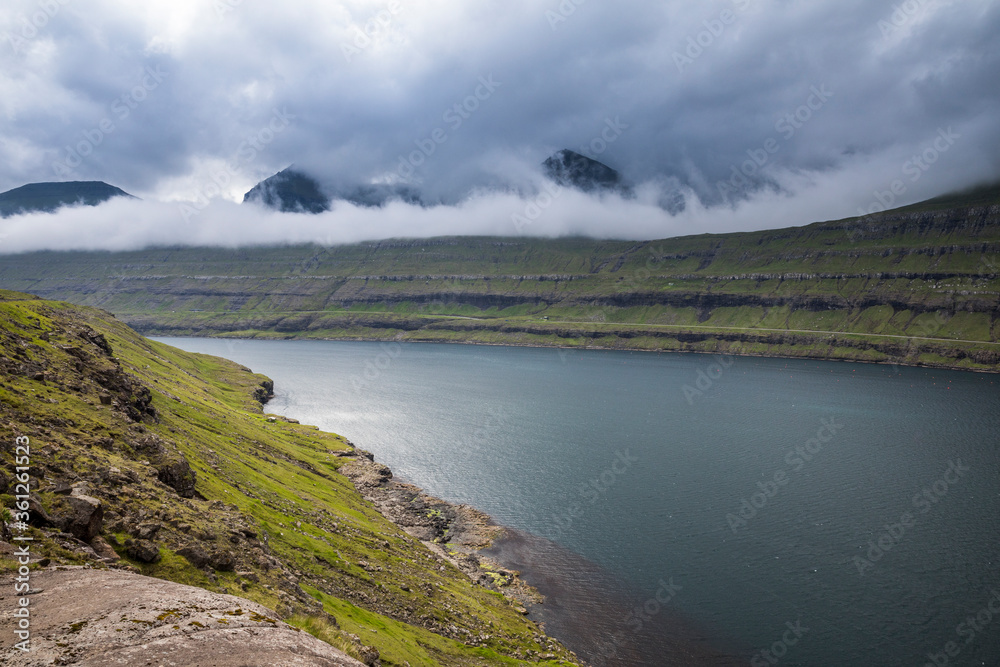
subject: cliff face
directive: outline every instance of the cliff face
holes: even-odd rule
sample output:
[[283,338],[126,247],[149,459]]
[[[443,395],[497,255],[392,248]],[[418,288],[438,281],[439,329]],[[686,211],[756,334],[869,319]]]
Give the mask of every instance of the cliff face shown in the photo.
[[[0,450],[7,461],[13,456],[16,438],[27,438],[30,444],[29,526],[5,526],[0,536],[0,569],[16,567],[11,533],[33,537],[31,566],[84,565],[130,571],[252,601],[268,609],[266,614],[248,603],[243,615],[226,612],[211,616],[236,634],[216,633],[223,644],[251,628],[285,628],[275,621],[283,619],[324,639],[365,664],[501,664],[508,657],[543,663],[573,657],[524,617],[519,602],[504,597],[491,577],[481,578],[419,538],[432,540],[450,527],[410,513],[407,525],[423,531],[418,538],[391,522],[357,491],[340,468],[356,469],[371,463],[363,453],[341,438],[260,411],[273,385],[265,378],[226,360],[194,355],[141,338],[105,312],[0,292]],[[188,629],[206,625],[205,611],[163,602],[162,619],[128,606],[124,577],[108,598],[137,614],[128,641],[106,648],[131,657],[136,646],[189,647],[213,636]],[[46,623],[79,627],[64,642],[81,651],[72,664],[95,664],[101,632],[116,632],[121,614],[87,606],[88,597],[80,593],[73,620],[55,615]],[[0,500],[5,507],[13,507],[15,488],[9,470],[0,471]],[[287,628],[272,633],[276,643],[289,638]],[[247,608],[274,621],[262,624]],[[417,492],[402,499],[408,507],[419,495]],[[45,643],[46,651],[67,648]],[[51,592],[59,599],[59,584]]]

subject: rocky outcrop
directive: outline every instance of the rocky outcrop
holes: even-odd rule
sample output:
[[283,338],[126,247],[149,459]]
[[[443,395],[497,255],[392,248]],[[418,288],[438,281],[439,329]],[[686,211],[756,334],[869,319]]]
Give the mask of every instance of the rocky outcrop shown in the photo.
[[159,561],[161,557],[159,549],[155,544],[148,540],[144,539],[139,539],[135,540],[127,540],[125,544],[125,550],[127,555],[134,560],[144,563],[154,563]]
[[162,462],[157,467],[157,473],[159,481],[174,489],[181,498],[194,498],[195,492],[196,474],[184,457],[181,457]]
[[112,406],[117,410],[126,414],[132,422],[155,421],[157,416],[156,411],[152,404],[152,393],[143,383],[125,371],[113,354],[113,349],[106,337],[88,326],[81,326],[74,332],[83,345],[75,345],[61,346],[63,351],[75,359],[76,370],[81,372],[83,376],[92,380],[100,389],[99,398],[102,404]]
[[254,389],[253,398],[262,404],[266,404],[274,395],[273,393],[274,385],[272,380],[264,380],[259,386]]
[[[90,667],[117,665],[172,665],[176,667],[244,667],[248,665],[280,665],[284,667],[364,667],[339,650],[272,617],[274,613],[260,605],[241,598],[121,571],[60,567],[31,573],[31,651],[26,653],[4,648],[4,664],[10,667],[40,667],[54,664]],[[15,637],[13,589],[0,591],[0,636]]]
[[[360,493],[377,507],[378,511],[410,535],[422,541],[440,557],[452,563],[477,584],[502,593],[518,605],[541,602],[542,598],[536,590],[520,579],[518,572],[505,569],[479,555],[479,551],[488,547],[506,531],[495,524],[489,516],[467,505],[455,505],[426,494],[418,487],[393,480],[391,470],[386,466],[373,461],[371,454],[363,450],[356,449],[343,455],[351,461],[340,468],[340,472],[349,478]],[[446,542],[448,549],[441,547]]]
[[202,568],[208,566],[210,561],[210,557],[207,551],[198,544],[189,544],[177,550],[176,553],[189,561],[194,567]]

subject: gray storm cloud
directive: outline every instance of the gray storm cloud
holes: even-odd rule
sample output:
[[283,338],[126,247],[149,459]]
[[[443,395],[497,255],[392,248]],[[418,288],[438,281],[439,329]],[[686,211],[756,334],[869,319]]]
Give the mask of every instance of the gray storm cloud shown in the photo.
[[[146,200],[43,216],[14,219],[0,223],[0,248],[192,242],[281,241],[423,236],[446,233],[545,234],[577,233],[632,238],[771,227],[853,215],[888,202],[905,203],[1000,176],[999,4],[983,0],[828,1],[730,0],[703,3],[578,0],[430,1],[249,3],[238,0],[130,3],[95,0],[8,0],[0,11],[0,191],[38,180],[105,180]],[[366,184],[407,184],[437,206],[360,210],[343,204],[316,219],[282,216],[230,205],[258,181],[293,163],[333,189]],[[565,192],[549,204],[539,164],[562,147],[582,152],[619,170],[639,193],[633,202]],[[175,215],[182,202],[199,203],[193,221]],[[42,228],[60,229],[59,240],[40,234]],[[142,219],[129,227],[121,216]]]

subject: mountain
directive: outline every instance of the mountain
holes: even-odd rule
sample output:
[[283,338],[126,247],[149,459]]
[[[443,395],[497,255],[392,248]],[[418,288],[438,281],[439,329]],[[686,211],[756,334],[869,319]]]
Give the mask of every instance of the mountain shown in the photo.
[[[350,185],[321,183],[310,175],[292,166],[260,182],[244,195],[244,203],[253,202],[284,212],[321,213],[331,209],[335,201],[346,201],[358,206],[369,207],[381,207],[395,200],[422,206],[428,203],[421,192],[408,185],[383,183]],[[589,193],[616,193],[628,197],[633,195],[631,187],[624,182],[620,174],[609,166],[570,150],[562,150],[545,160],[543,166],[545,175],[561,186],[573,188]]]
[[680,351],[838,359],[1000,371],[1000,187],[993,185],[873,215],[774,230],[691,236],[640,242],[571,238],[463,237],[388,240],[327,247],[179,248],[124,252],[40,252],[0,257],[0,286],[110,310],[145,334],[432,341]]
[[[290,212],[321,213],[331,209],[334,201],[341,200],[365,207],[379,207],[396,200],[418,205],[423,204],[420,194],[414,189],[404,185],[378,184],[357,185],[345,188],[337,188],[329,185],[323,186],[315,179],[302,171],[290,167],[254,186],[244,197],[244,202],[254,202],[281,211]],[[330,197],[324,192],[331,192]]]
[[260,182],[245,194],[243,203],[251,202],[285,212],[320,213],[330,210],[330,200],[321,190],[318,182],[307,174],[290,167]]
[[0,217],[6,217],[20,213],[51,212],[63,206],[83,204],[84,205],[95,206],[115,197],[134,197],[121,189],[100,181],[74,181],[70,182],[49,182],[28,184],[0,194]]
[[[8,574],[20,567],[14,552],[26,543],[30,548],[31,605],[31,655],[5,647],[4,665],[78,664],[275,665],[323,665],[356,664],[288,629],[287,623],[321,639],[367,665],[573,665],[578,661],[528,617],[512,591],[523,584],[514,573],[476,555],[471,545],[498,532],[471,508],[452,506],[395,481],[390,470],[340,436],[262,411],[274,387],[270,380],[226,359],[185,352],[144,338],[107,312],[0,290],[0,451],[12,463],[16,444],[30,459],[29,493],[20,490],[13,463],[0,466],[0,571]],[[15,637],[14,598],[7,592],[0,634]],[[10,521],[16,495],[27,495],[27,527]],[[139,574],[207,590],[213,595],[142,578]]]
[[620,174],[612,168],[600,162],[565,148],[546,159],[543,165],[547,176],[561,186],[575,188],[587,193],[614,192],[625,195],[631,195],[631,188],[624,183]]

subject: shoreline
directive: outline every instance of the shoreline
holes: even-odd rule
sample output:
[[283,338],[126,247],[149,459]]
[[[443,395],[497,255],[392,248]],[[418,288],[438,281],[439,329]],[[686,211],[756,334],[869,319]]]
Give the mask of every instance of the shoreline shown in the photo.
[[[622,347],[610,347],[594,345],[578,346],[570,346],[507,342],[497,343],[477,341],[417,340],[407,340],[355,337],[334,338],[289,336],[278,338],[217,335],[170,335],[139,333],[146,338],[176,338],[251,341],[295,341],[393,343],[401,345],[415,344],[468,345],[474,346],[564,350],[571,351],[594,351],[631,352],[649,354],[690,354],[710,356],[729,356],[745,358],[774,359],[852,363],[881,366],[917,368],[988,374],[1000,374],[1000,368],[970,368],[951,365],[931,365],[923,363],[911,363],[900,361],[879,361],[823,356],[764,354],[724,351],[678,350],[666,349],[656,350]],[[1000,345],[1000,342],[982,341],[982,344]]]
[[359,494],[374,505],[381,514],[408,534],[418,540],[443,559],[453,564],[477,584],[503,594],[521,614],[529,614],[528,607],[542,602],[543,597],[520,577],[518,572],[506,569],[503,565],[480,555],[504,536],[508,528],[497,523],[489,515],[469,505],[452,503],[428,494],[417,485],[396,479],[389,467],[374,460],[374,455],[347,442],[355,449],[340,453],[340,458],[349,460],[337,470],[350,480]]
[[[469,505],[453,503],[428,494],[417,485],[396,479],[389,466],[376,462],[373,454],[347,441],[351,448],[337,455],[348,461],[338,469],[379,513],[412,537],[419,540],[439,558],[454,565],[474,583],[503,595],[517,611],[538,625],[540,632],[568,649],[583,666],[659,664],[665,654],[673,656],[683,664],[728,667],[746,663],[736,658],[739,650],[724,651],[708,643],[708,634],[699,630],[693,622],[669,609],[633,633],[621,631],[631,609],[644,602],[639,598],[629,599],[625,587],[590,561],[543,538],[496,523],[489,515]],[[540,349],[598,349],[608,351],[640,351],[609,348],[559,348],[543,345],[485,344],[502,347],[532,347]],[[393,342],[401,344],[426,341],[390,341],[369,339],[356,342]],[[758,358],[801,359],[763,355],[738,355]],[[283,339],[286,340],[340,340],[344,339]],[[717,355],[721,353],[689,352],[695,354]],[[291,418],[277,414],[283,421]],[[469,341],[460,344],[483,344]]]
[[489,515],[469,505],[452,503],[428,494],[414,484],[395,479],[389,467],[374,460],[374,455],[348,442],[353,448],[339,455],[349,461],[338,469],[381,514],[444,560],[453,564],[476,584],[503,595],[517,611],[536,623],[542,633],[566,647],[583,666],[599,667],[618,665],[625,667],[657,664],[668,654],[685,664],[709,667],[733,667],[745,661],[708,643],[705,633],[676,611],[667,610],[636,629],[632,610],[647,600],[627,592],[630,587],[596,564],[550,540],[496,523]]

